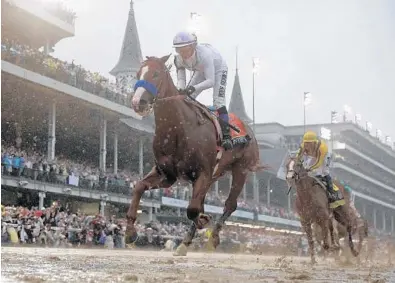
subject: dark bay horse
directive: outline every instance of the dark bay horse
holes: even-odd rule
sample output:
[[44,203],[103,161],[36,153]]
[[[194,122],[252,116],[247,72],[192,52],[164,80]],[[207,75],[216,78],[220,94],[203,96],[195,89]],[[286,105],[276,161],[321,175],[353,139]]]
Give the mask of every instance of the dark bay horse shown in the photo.
[[[351,203],[351,196],[345,189],[343,185],[339,182],[334,180],[334,186],[338,188],[341,192],[349,208],[351,222],[352,224],[352,232],[353,236],[358,235],[358,242],[357,251],[360,251],[362,248],[363,242],[366,237],[368,237],[368,222],[358,215],[359,214],[355,207]],[[335,236],[334,242],[342,249],[344,248],[340,244],[339,240],[347,236],[347,228],[343,225],[335,220],[332,215],[331,219],[329,224],[333,226],[334,234],[334,238]],[[313,230],[317,242],[322,243],[323,239],[322,231],[320,227],[315,224]]]
[[[326,252],[330,248],[329,239],[329,234],[333,244],[335,241],[333,231],[333,227],[330,222],[330,211],[328,199],[325,188],[316,178],[309,176],[308,172],[300,161],[290,158],[286,165],[286,169],[287,181],[290,186],[296,188],[296,209],[299,215],[302,227],[306,233],[308,241],[311,259],[312,264],[316,263],[313,237],[312,224],[315,224],[321,228],[322,233],[323,247]],[[355,257],[359,253],[355,250],[352,238],[352,227],[347,205],[343,205],[334,209],[333,214],[336,220],[347,228],[350,249]]]
[[149,173],[140,181],[136,184],[129,209],[127,213],[127,238],[129,242],[137,240],[137,235],[134,225],[137,215],[138,206],[142,195],[146,190],[169,187],[179,179],[186,180],[192,183],[193,188],[191,200],[187,208],[187,216],[192,222],[190,229],[177,251],[177,255],[186,255],[187,248],[191,243],[197,229],[201,229],[208,224],[211,218],[204,214],[204,205],[205,197],[212,184],[228,170],[232,175],[232,183],[229,195],[226,201],[223,214],[215,224],[212,233],[212,240],[215,248],[219,243],[219,233],[226,220],[237,208],[237,199],[243,189],[248,173],[264,169],[260,164],[258,146],[252,130],[240,121],[239,127],[244,128],[245,133],[249,138],[245,145],[236,146],[232,151],[224,151],[218,148],[220,141],[216,124],[216,118],[198,103],[179,93],[173,82],[168,69],[165,64],[170,55],[161,58],[149,57],[143,63],[137,75],[138,81],[135,86],[135,93],[132,100],[132,106],[136,113],[145,116],[153,109],[156,124],[153,145],[153,151],[155,159],[155,165]]

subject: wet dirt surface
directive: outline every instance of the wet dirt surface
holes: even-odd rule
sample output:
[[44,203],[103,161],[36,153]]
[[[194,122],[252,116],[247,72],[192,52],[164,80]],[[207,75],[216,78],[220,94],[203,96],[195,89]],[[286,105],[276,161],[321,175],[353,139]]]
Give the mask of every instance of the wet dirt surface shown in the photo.
[[208,283],[213,282],[235,282],[240,283],[261,282],[329,282],[372,282],[376,283],[395,282],[395,270],[388,260],[381,262],[362,259],[360,264],[341,265],[332,259],[325,260],[318,258],[318,264],[311,268],[309,258],[299,257],[271,256],[240,254],[208,253],[190,253],[185,257],[174,257],[171,252],[159,251],[145,251],[133,249],[123,250],[88,249],[66,249],[11,247],[2,247],[1,270],[1,282],[90,282],[139,282],[143,283],[172,282]]

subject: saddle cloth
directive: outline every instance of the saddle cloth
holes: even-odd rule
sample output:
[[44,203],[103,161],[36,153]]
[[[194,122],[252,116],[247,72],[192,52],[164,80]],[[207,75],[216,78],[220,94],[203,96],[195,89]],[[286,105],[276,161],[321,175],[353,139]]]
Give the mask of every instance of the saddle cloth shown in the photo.
[[315,178],[318,184],[320,184],[327,193],[330,208],[334,209],[345,204],[345,200],[341,191],[337,185],[333,182],[333,189],[335,193],[334,194],[330,194],[327,189],[328,185],[326,181],[321,178],[317,177]]
[[[223,136],[221,128],[219,121],[219,113],[215,110],[211,111],[204,105],[196,101],[188,101],[197,107],[200,111],[197,114],[199,123],[202,124],[206,123],[209,119],[214,125],[216,130],[217,142],[218,146],[220,146],[222,141]],[[229,124],[240,130],[238,132],[230,127],[230,131],[232,142],[234,146],[247,144],[250,139],[251,139],[248,134],[245,125],[239,117],[232,113],[229,113]]]

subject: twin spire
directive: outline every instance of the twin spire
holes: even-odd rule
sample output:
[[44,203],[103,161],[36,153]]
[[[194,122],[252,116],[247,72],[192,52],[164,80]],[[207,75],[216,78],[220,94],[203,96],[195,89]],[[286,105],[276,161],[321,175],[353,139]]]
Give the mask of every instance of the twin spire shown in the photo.
[[236,70],[234,82],[228,110],[233,113],[237,115],[240,119],[249,124],[252,123],[252,119],[248,116],[246,112],[245,107],[244,101],[241,89],[239,76],[238,71],[238,50],[236,47]]
[[133,5],[133,1],[131,1],[130,4],[129,14],[126,27],[122,46],[118,62],[114,68],[110,72],[111,75],[116,76],[121,73],[137,73],[143,60],[141,49],[135,17]]

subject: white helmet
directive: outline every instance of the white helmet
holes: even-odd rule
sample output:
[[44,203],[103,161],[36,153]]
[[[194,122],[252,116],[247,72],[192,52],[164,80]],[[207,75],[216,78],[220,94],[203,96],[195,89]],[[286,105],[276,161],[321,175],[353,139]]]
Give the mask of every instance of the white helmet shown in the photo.
[[181,32],[177,33],[173,40],[173,47],[175,48],[187,46],[198,43],[197,42],[197,38],[195,34],[194,33],[184,32]]

